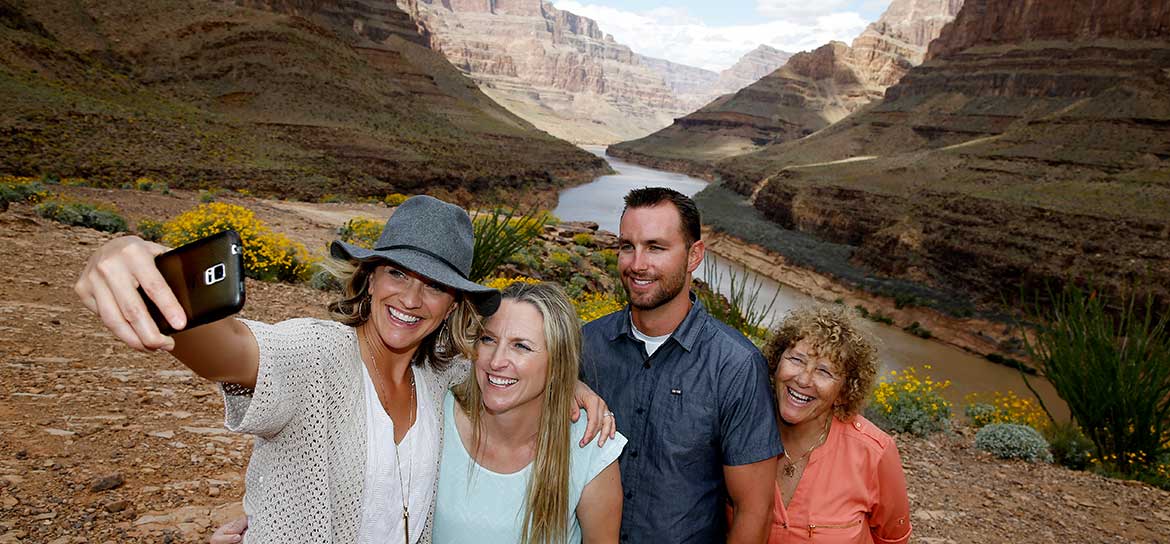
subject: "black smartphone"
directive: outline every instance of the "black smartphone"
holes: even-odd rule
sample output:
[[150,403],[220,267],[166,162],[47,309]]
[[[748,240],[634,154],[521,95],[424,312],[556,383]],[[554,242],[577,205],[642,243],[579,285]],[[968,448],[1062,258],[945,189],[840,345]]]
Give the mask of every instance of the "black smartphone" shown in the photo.
[[[236,231],[228,230],[184,245],[154,257],[156,265],[184,310],[187,318],[186,330],[224,318],[240,311],[245,303],[245,289],[241,239]],[[139,292],[159,329],[165,336],[177,332],[169,324],[157,307],[140,287]]]

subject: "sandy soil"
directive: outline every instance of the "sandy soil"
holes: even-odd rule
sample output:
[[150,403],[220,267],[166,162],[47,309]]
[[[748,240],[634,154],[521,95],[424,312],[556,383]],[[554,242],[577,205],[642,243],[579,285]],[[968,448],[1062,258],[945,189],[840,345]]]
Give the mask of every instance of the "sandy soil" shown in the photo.
[[[76,299],[71,287],[89,252],[112,236],[87,229],[66,227],[35,217],[28,206],[16,205],[0,216],[0,258],[7,275],[0,289],[0,543],[204,542],[215,524],[241,513],[242,476],[250,454],[250,439],[222,430],[222,402],[213,388],[165,354],[140,354],[120,345]],[[1131,482],[1122,482],[1056,467],[995,460],[974,450],[969,432],[926,440],[897,436],[909,482],[916,542],[1170,542],[1170,493]],[[331,230],[351,214],[380,215],[386,210],[373,205],[312,205],[250,201],[260,217],[313,249],[332,236]],[[272,321],[297,316],[323,316],[327,295],[304,286],[249,282],[246,317]],[[117,204],[129,216],[165,219],[194,205],[190,194],[179,193],[172,197],[128,191],[70,189]]]

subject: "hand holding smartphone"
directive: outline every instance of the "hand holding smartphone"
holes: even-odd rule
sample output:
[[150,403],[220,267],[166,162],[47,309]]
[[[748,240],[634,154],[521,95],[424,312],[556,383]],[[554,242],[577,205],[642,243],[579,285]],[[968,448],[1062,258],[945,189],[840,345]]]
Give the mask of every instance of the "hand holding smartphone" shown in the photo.
[[[244,274],[242,255],[242,243],[238,234],[234,231],[229,230],[187,244],[156,256],[155,264],[182,307],[187,318],[186,330],[227,317],[240,311],[245,303]],[[138,290],[161,334],[170,335],[176,332],[140,286]]]

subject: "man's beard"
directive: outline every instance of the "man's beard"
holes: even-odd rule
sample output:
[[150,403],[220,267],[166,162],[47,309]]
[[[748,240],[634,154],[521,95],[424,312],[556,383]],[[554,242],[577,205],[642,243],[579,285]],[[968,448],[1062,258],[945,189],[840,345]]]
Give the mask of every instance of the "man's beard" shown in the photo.
[[643,295],[641,299],[636,298],[630,285],[634,281],[632,275],[625,275],[623,285],[626,289],[629,301],[632,307],[639,310],[653,310],[673,300],[682,291],[684,284],[684,274],[666,275],[655,278],[658,287],[651,292]]

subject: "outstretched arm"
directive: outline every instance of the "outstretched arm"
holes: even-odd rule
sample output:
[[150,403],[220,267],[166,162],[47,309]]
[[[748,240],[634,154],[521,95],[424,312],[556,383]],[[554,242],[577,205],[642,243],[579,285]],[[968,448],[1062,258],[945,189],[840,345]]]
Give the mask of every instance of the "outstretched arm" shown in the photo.
[[249,387],[255,386],[258,370],[259,350],[255,339],[244,324],[232,317],[169,337],[162,334],[151,317],[138,291],[140,286],[157,306],[173,328],[181,331],[186,324],[186,317],[176,298],[155,265],[154,257],[166,251],[166,247],[128,235],[107,242],[89,258],[74,287],[83,304],[97,315],[111,332],[130,347],[142,351],[162,350],[169,351],[197,374],[210,380],[235,383]]

